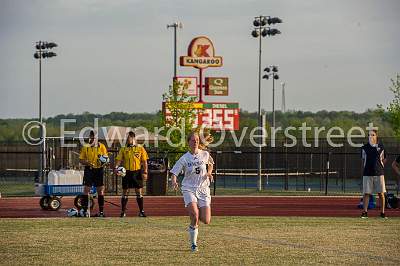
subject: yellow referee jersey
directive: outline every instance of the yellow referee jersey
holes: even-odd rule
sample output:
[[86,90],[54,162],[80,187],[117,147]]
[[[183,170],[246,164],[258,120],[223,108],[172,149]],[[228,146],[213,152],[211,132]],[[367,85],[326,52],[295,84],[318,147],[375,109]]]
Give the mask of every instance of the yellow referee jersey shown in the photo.
[[84,145],[81,149],[79,159],[88,161],[93,168],[100,168],[101,164],[98,157],[102,155],[108,155],[107,150],[104,144],[100,143],[98,144],[100,145],[96,146]]
[[123,165],[126,170],[134,171],[139,170],[140,170],[142,161],[147,161],[148,157],[148,155],[144,147],[140,146],[134,146],[130,147],[121,147],[118,154],[116,158],[116,160],[121,161],[123,161]]

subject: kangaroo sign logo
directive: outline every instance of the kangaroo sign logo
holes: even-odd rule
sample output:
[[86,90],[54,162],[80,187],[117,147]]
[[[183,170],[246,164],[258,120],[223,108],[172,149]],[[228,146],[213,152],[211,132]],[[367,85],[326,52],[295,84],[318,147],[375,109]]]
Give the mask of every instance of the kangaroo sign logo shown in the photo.
[[180,66],[191,66],[199,69],[203,69],[209,67],[222,67],[222,56],[215,56],[215,50],[213,44],[210,39],[204,36],[200,36],[193,39],[190,44],[188,48],[188,56],[180,56]]

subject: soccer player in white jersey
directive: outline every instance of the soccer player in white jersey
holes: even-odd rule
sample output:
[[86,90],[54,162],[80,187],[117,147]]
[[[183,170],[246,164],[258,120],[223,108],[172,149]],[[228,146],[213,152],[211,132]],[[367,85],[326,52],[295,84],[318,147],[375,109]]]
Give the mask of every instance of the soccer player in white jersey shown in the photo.
[[184,198],[184,203],[190,217],[189,234],[190,242],[192,251],[197,251],[197,241],[199,220],[205,224],[209,224],[211,220],[211,199],[209,186],[213,179],[212,173],[213,167],[213,160],[208,151],[200,149],[200,138],[198,132],[192,132],[188,137],[188,142],[190,151],[184,154],[176,163],[170,172],[172,175],[172,186],[174,189],[178,189],[179,185],[177,181],[177,177],[183,170],[184,176],[181,186],[182,193]]

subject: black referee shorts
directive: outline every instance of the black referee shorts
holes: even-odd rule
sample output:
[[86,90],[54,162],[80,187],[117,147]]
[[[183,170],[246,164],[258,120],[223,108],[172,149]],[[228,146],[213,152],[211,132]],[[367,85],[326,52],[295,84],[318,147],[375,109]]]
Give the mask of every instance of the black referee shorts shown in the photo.
[[86,166],[84,169],[84,173],[83,182],[84,185],[89,187],[93,186],[97,187],[105,185],[104,184],[103,178],[104,176],[104,171],[102,167],[98,168],[94,168]]
[[143,188],[143,179],[140,170],[132,171],[128,170],[127,169],[126,174],[123,178],[122,176],[122,187],[123,189],[134,188]]

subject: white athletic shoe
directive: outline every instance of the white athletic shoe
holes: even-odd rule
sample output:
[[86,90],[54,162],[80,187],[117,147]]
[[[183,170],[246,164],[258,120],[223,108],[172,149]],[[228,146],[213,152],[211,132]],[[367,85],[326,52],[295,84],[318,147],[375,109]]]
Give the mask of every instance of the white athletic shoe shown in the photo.
[[191,247],[191,251],[193,252],[197,252],[198,250],[198,246],[194,244],[192,244]]

